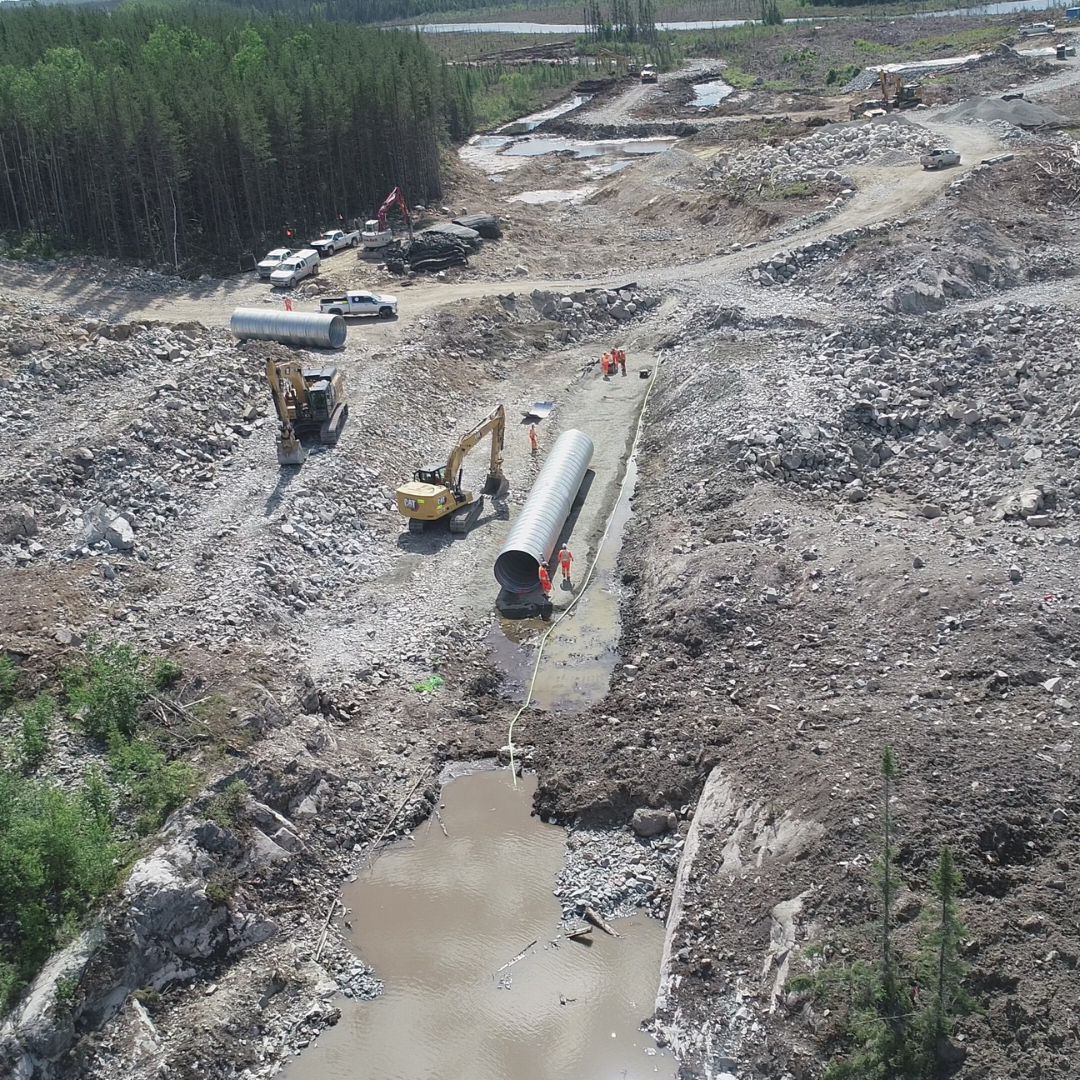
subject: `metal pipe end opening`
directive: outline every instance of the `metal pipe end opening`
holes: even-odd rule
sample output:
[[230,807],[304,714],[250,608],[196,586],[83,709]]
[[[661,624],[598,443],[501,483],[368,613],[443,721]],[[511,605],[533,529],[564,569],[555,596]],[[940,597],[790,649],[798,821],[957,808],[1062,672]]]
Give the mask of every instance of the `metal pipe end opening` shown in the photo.
[[511,593],[524,594],[539,588],[539,562],[533,555],[521,550],[504,550],[497,558],[494,568],[496,578],[500,585]]

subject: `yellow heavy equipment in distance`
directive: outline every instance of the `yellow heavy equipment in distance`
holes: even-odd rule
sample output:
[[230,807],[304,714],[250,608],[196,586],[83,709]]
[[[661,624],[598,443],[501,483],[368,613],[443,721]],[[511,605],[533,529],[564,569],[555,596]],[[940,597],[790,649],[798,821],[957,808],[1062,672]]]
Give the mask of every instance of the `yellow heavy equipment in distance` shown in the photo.
[[[427,526],[447,519],[451,533],[465,534],[476,521],[483,509],[483,495],[498,496],[505,492],[507,484],[502,465],[506,423],[504,406],[500,405],[482,421],[460,438],[451,450],[446,463],[432,468],[417,470],[413,479],[398,488],[396,494],[399,512],[407,519],[410,533],[422,533]],[[466,455],[489,433],[492,439],[488,474],[482,491],[478,494],[462,488],[463,465]]]

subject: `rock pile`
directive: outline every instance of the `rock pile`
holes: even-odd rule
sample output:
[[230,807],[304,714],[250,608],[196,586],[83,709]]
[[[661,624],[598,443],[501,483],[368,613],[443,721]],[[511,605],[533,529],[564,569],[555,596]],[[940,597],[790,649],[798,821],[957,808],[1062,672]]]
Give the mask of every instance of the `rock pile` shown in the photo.
[[656,306],[658,300],[639,291],[632,285],[616,291],[591,290],[569,294],[560,294],[538,290],[531,292],[531,299],[534,309],[544,318],[570,325],[578,332],[586,335],[600,332],[615,325],[627,323]]
[[666,828],[651,838],[639,838],[630,830],[595,830],[573,829],[568,836],[566,862],[556,882],[555,891],[567,919],[579,918],[585,907],[591,907],[607,918],[630,916],[641,909],[661,919],[666,911],[666,900],[676,873],[683,843],[678,834],[669,835]]
[[724,164],[719,163],[710,170],[710,175],[727,183],[757,185],[764,181],[773,184],[785,184],[812,181],[834,184],[837,189],[854,188],[854,183],[840,171],[855,164],[890,159],[898,163],[915,159],[932,144],[930,134],[923,128],[898,120],[842,125],[818,129],[811,135],[773,147],[766,145]]
[[751,281],[763,286],[782,285],[792,280],[800,270],[817,263],[837,258],[854,246],[859,238],[885,234],[894,227],[894,223],[882,222],[847,230],[818,241],[811,242],[777,252],[770,258],[762,261],[748,271]]
[[821,386],[839,387],[828,417],[794,418],[728,438],[728,448],[740,469],[807,488],[833,490],[850,502],[860,502],[876,491],[911,495],[917,513],[930,518],[952,511],[989,519],[1014,518],[1033,526],[1059,524],[1080,514],[1080,440],[1075,433],[1080,372],[1075,362],[1077,335],[1068,320],[1051,310],[1000,304],[987,313],[968,313],[934,325],[879,321],[829,335],[799,361]]

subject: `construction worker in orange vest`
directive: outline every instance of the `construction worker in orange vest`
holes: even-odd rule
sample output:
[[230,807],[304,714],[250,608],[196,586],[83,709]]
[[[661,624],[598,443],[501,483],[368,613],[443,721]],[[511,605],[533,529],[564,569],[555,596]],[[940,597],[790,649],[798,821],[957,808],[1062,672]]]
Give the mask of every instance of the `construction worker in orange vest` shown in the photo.
[[539,578],[540,586],[544,593],[545,599],[550,599],[552,588],[548,567],[546,562],[540,564],[539,573]]
[[562,572],[562,580],[565,582],[571,582],[571,565],[573,561],[573,555],[565,542],[558,553],[559,561]]
[[535,424],[530,424],[528,431],[528,435],[530,444],[531,452],[534,456],[538,451],[538,442]]
[[621,375],[625,377],[626,375],[626,352],[620,349],[616,354],[616,358],[621,371]]
[[611,360],[608,353],[602,355],[601,365],[603,378],[608,380],[611,368]]

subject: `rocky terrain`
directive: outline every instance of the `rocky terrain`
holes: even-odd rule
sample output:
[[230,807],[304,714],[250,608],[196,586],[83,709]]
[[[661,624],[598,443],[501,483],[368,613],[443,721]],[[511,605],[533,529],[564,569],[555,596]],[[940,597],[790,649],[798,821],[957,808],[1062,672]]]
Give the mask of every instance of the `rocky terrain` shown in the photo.
[[[617,649],[611,682],[548,709],[526,708],[513,734],[517,759],[539,773],[536,812],[569,826],[565,869],[552,886],[569,920],[591,905],[609,920],[642,909],[668,925],[653,1031],[679,1053],[682,1077],[816,1077],[842,1044],[832,1016],[789,978],[814,967],[814,949],[869,957],[877,909],[873,870],[881,824],[877,766],[886,743],[897,750],[901,947],[912,948],[938,847],[948,841],[963,875],[964,954],[978,1007],[954,1036],[957,1077],[1064,1077],[1077,1051],[1076,656],[1080,473],[1075,149],[1057,132],[1024,130],[981,109],[848,124],[845,98],[819,100],[835,124],[773,128],[772,144],[726,128],[601,178],[584,204],[521,205],[517,193],[580,182],[589,163],[547,154],[494,182],[463,167],[453,206],[494,206],[505,234],[444,275],[398,278],[399,321],[350,327],[347,348],[333,356],[350,385],[350,418],[337,448],[316,448],[299,472],[278,468],[264,366],[286,347],[234,340],[223,327],[237,303],[281,303],[263,284],[199,281],[93,263],[0,267],[0,625],[0,645],[26,694],[61,684],[60,672],[104,640],[176,663],[179,680],[146,703],[142,723],[199,777],[193,796],[145,840],[122,818],[131,863],[104,904],[53,957],[0,1030],[0,1068],[16,1077],[269,1077],[338,1018],[341,999],[377,995],[380,980],[346,944],[338,887],[435,810],[444,763],[507,757],[507,736],[545,623],[501,624],[489,567],[538,467],[519,421],[535,401],[557,403],[540,428],[541,457],[560,430],[578,425],[597,434],[596,478],[572,538],[582,567],[595,557],[618,498],[639,413],[647,398],[626,541],[592,587],[614,598],[618,617],[595,640],[567,620],[567,667],[589,686],[594,664]],[[505,453],[511,491],[464,540],[403,532],[392,490],[501,400],[512,420]],[[109,758],[71,715],[58,722],[35,775],[72,791]],[[295,298],[302,307],[329,286],[391,281],[382,269],[344,254]],[[594,124],[654,123],[656,102],[637,91],[595,107]],[[963,151],[959,169],[923,174],[917,154],[948,137]],[[597,357],[615,343],[628,349],[632,377],[603,382]],[[17,716],[6,714],[0,735],[18,738]]]

